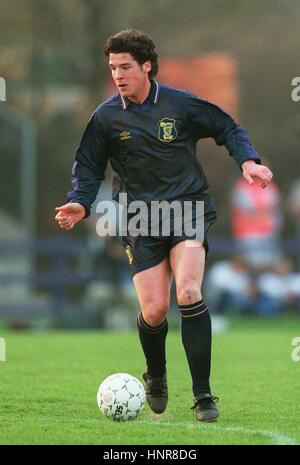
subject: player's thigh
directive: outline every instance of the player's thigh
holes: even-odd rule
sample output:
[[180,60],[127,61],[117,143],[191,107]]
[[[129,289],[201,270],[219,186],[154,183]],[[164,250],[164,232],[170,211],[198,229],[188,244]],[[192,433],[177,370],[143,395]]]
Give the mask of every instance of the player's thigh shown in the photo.
[[183,305],[186,304],[193,303],[202,297],[201,290],[205,265],[205,258],[206,254],[205,249],[202,243],[196,240],[186,240],[178,243],[170,249],[170,266],[175,279],[177,299],[178,303]]
[[151,324],[150,319],[155,324],[159,320],[163,321],[168,310],[170,302],[170,289],[172,281],[172,274],[168,258],[166,258],[161,262],[155,266],[135,274],[133,280],[143,315],[148,323]]

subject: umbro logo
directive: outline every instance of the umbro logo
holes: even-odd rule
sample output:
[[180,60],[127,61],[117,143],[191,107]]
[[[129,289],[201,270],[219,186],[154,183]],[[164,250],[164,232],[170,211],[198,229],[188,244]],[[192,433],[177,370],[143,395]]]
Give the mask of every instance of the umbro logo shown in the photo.
[[120,140],[126,140],[132,138],[132,137],[130,133],[131,132],[124,131],[120,133]]

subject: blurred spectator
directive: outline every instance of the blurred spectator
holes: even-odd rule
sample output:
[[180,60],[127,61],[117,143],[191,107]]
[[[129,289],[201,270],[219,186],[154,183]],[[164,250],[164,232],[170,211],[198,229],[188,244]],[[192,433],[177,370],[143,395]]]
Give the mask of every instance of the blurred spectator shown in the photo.
[[280,206],[280,193],[276,184],[273,180],[266,189],[261,188],[260,183],[256,178],[251,186],[244,178],[239,178],[233,187],[231,208],[232,218],[232,227],[236,248],[236,252],[246,260],[248,264],[256,269],[261,270],[267,268],[280,258],[281,254],[279,241],[282,222],[282,216]]
[[[300,299],[300,273],[293,272],[292,267],[292,262],[286,258],[282,258],[273,268],[272,270],[261,274],[258,278],[257,283],[257,287],[261,296],[268,300],[269,304],[269,307],[272,307],[274,311],[283,312],[289,309],[295,310],[296,307],[298,307]],[[268,308],[262,308],[260,313],[269,314]]]
[[271,270],[264,272],[254,272],[244,259],[240,257],[236,257],[230,261],[222,261],[214,264],[208,273],[205,283],[206,300],[212,309],[217,313],[233,312],[238,314],[249,315],[275,316],[288,310],[294,311],[299,308],[300,298],[300,273],[293,272],[291,261],[285,258],[278,260]]
[[209,271],[205,283],[205,297],[208,304],[216,313],[224,313],[230,311],[240,312],[242,301],[247,298],[248,292],[251,282],[249,271],[246,261],[239,257],[235,257],[230,261],[220,261],[213,265]]
[[297,248],[296,246],[297,261],[298,269],[300,269],[300,179],[297,179],[292,185],[289,192],[287,199],[287,206],[288,210],[291,215],[295,225],[296,242]]

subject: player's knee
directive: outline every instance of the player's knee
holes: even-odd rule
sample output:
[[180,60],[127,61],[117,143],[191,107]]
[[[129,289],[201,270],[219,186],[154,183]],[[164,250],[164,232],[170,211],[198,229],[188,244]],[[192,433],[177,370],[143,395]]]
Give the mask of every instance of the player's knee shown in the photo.
[[187,284],[185,284],[181,286],[180,285],[177,291],[177,300],[179,305],[188,305],[198,301],[201,300],[201,291],[199,285]]
[[147,324],[154,327],[159,325],[166,319],[169,306],[169,302],[154,302],[152,303],[144,306],[143,310],[142,308],[143,317]]

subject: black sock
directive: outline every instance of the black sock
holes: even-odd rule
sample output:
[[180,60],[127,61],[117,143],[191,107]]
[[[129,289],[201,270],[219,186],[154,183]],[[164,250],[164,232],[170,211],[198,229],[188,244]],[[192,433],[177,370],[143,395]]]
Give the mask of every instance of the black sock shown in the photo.
[[137,323],[139,334],[140,340],[144,353],[146,359],[147,369],[148,374],[154,377],[161,377],[166,371],[166,366],[165,343],[168,330],[168,324],[166,319],[161,325],[154,327],[147,324],[144,319],[141,312],[140,312],[137,319]]
[[182,340],[186,354],[192,378],[193,386],[193,392],[195,397],[200,394],[211,393],[209,381],[211,364],[211,321],[209,312],[207,306],[203,300],[201,300],[193,304],[187,305],[179,305],[182,317]]

